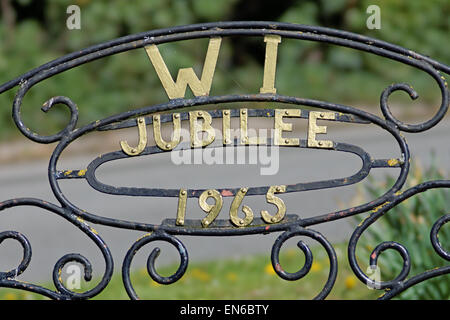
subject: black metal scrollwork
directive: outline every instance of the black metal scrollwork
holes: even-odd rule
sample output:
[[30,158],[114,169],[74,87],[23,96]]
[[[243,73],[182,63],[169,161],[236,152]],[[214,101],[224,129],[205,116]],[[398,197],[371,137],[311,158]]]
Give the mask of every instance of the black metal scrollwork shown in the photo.
[[311,230],[299,227],[294,227],[294,228],[286,231],[277,238],[272,249],[271,259],[275,272],[283,279],[292,281],[301,279],[309,272],[313,261],[313,257],[310,249],[304,242],[300,241],[297,243],[298,247],[302,250],[305,255],[305,263],[302,269],[294,273],[289,273],[282,269],[279,260],[279,254],[282,244],[294,236],[306,236],[319,242],[325,249],[328,255],[330,263],[330,270],[327,282],[322,290],[314,299],[324,299],[331,291],[336,280],[338,267],[337,262],[337,257],[333,247],[323,235],[316,231]]
[[[279,253],[283,244],[292,237],[303,236],[316,241],[326,250],[330,263],[328,279],[316,299],[324,299],[333,288],[338,270],[336,253],[329,241],[321,234],[308,228],[313,225],[330,222],[366,212],[371,214],[353,231],[348,248],[348,257],[350,265],[357,277],[366,284],[386,291],[382,299],[392,298],[413,285],[431,278],[450,273],[450,266],[438,268],[408,278],[411,267],[411,257],[406,247],[394,241],[381,242],[371,253],[369,264],[375,268],[380,255],[387,250],[396,250],[403,259],[403,267],[395,279],[377,283],[361,270],[356,258],[356,246],[364,231],[392,208],[410,197],[430,189],[450,187],[450,180],[428,181],[399,193],[408,176],[410,155],[408,145],[400,132],[422,132],[435,126],[446,114],[449,103],[449,92],[447,83],[441,72],[450,74],[450,67],[427,57],[401,47],[375,39],[339,30],[302,25],[271,22],[219,22],[184,26],[141,33],[120,38],[81,50],[52,61],[0,86],[0,93],[19,85],[12,109],[13,120],[24,136],[37,143],[57,143],[49,163],[48,175],[50,185],[59,205],[33,198],[19,198],[0,202],[0,211],[19,206],[39,207],[62,217],[79,229],[96,244],[104,258],[106,265],[102,279],[94,288],[82,293],[73,292],[65,287],[60,278],[61,271],[70,261],[83,265],[85,281],[91,281],[92,267],[90,262],[81,254],[66,254],[55,263],[52,275],[56,291],[16,280],[27,268],[31,260],[32,252],[31,245],[25,236],[15,231],[0,231],[0,243],[7,239],[17,240],[23,248],[23,259],[15,269],[0,273],[0,286],[30,291],[55,299],[85,299],[94,297],[107,287],[113,273],[113,260],[109,248],[97,232],[86,222],[118,228],[144,231],[148,233],[134,243],[129,250],[122,264],[122,275],[125,288],[131,299],[139,298],[131,283],[130,274],[131,263],[137,251],[153,241],[163,241],[175,246],[180,256],[180,266],[173,275],[166,277],[159,275],[155,268],[155,261],[160,252],[159,248],[152,250],[147,261],[147,270],[153,280],[162,284],[173,284],[184,275],[188,265],[188,252],[176,235],[205,236],[259,234],[273,232],[282,232],[273,245],[271,259],[275,272],[283,279],[292,281],[301,279],[310,271],[313,259],[312,253],[306,243],[299,241],[298,246],[305,256],[304,266],[297,272],[291,273],[284,271],[279,261]],[[199,221],[183,221],[184,225],[177,225],[174,220],[168,219],[157,225],[114,219],[80,209],[64,196],[58,184],[59,179],[85,178],[89,184],[98,191],[113,194],[141,196],[175,197],[179,195],[178,190],[108,187],[95,178],[95,169],[104,162],[125,157],[121,151],[104,155],[93,161],[85,173],[79,170],[63,172],[57,170],[56,165],[61,154],[69,144],[84,135],[93,132],[136,126],[135,118],[142,117],[149,124],[152,120],[151,115],[164,111],[174,111],[187,107],[192,110],[204,105],[233,103],[234,102],[276,102],[298,106],[307,106],[334,112],[332,121],[373,124],[390,133],[397,143],[403,158],[391,162],[384,159],[372,159],[362,148],[342,143],[335,143],[330,150],[355,153],[363,160],[363,168],[350,178],[287,185],[285,192],[297,192],[336,187],[355,183],[366,177],[371,169],[395,167],[401,169],[393,186],[378,198],[358,206],[303,219],[295,215],[288,215],[278,223],[268,224],[258,218],[245,227],[236,227],[224,220],[217,220],[206,228],[202,228]],[[396,83],[386,88],[380,96],[380,106],[384,119],[370,113],[348,106],[315,100],[268,93],[215,96],[197,96],[191,99],[174,99],[169,102],[133,110],[96,121],[77,129],[78,108],[72,100],[66,97],[56,96],[44,103],[42,110],[47,113],[55,104],[62,104],[70,109],[70,119],[64,129],[54,135],[44,136],[30,130],[21,118],[22,99],[35,84],[67,70],[107,56],[152,45],[190,39],[234,36],[263,37],[269,35],[292,39],[315,41],[347,47],[388,58],[424,71],[435,80],[441,92],[441,104],[431,119],[418,124],[408,124],[398,120],[391,112],[387,101],[394,91],[405,91],[413,100],[418,97],[417,92],[407,83]],[[450,252],[446,251],[438,239],[439,230],[450,221],[450,214],[446,214],[435,222],[430,232],[430,239],[436,254],[450,262]],[[250,187],[243,192],[248,196],[267,193],[270,187]],[[273,116],[274,110],[250,110],[247,116]],[[243,189],[218,189],[217,193],[225,197],[233,197]],[[168,151],[155,147],[144,148],[143,155]],[[198,198],[207,190],[190,190],[188,197]],[[171,115],[161,115],[161,122],[171,121]],[[180,113],[181,120],[188,119],[188,112]],[[239,110],[232,110],[230,117],[239,116]],[[211,111],[212,117],[220,117],[219,111]],[[301,117],[308,117],[308,110],[302,110]],[[307,141],[300,141],[300,147],[307,147]]]
[[171,284],[179,280],[184,274],[188,265],[188,254],[186,248],[180,240],[171,235],[164,232],[157,232],[145,235],[133,244],[133,245],[129,250],[125,257],[122,269],[123,283],[124,281],[125,288],[130,298],[137,299],[138,297],[132,286],[130,278],[130,268],[133,257],[140,248],[149,243],[158,240],[167,242],[173,245],[177,249],[180,256],[180,266],[173,275],[166,277],[160,276],[155,269],[155,261],[160,253],[160,248],[153,249],[148,258],[147,263],[147,270],[152,279],[156,282],[162,284]]
[[32,206],[41,208],[58,215],[64,218],[80,229],[84,233],[93,241],[100,250],[105,260],[106,268],[103,277],[97,286],[87,292],[81,293],[73,292],[64,287],[60,278],[60,274],[64,266],[70,262],[79,262],[84,266],[85,274],[85,280],[90,282],[91,278],[92,268],[90,263],[86,258],[79,254],[68,254],[59,259],[55,265],[53,271],[53,279],[57,292],[35,285],[17,280],[16,277],[25,271],[31,260],[31,245],[25,236],[17,232],[12,231],[2,232],[0,235],[0,242],[6,239],[14,239],[20,242],[24,250],[23,260],[17,268],[9,272],[0,273],[0,286],[5,287],[21,289],[41,294],[53,299],[84,299],[91,298],[98,294],[108,285],[113,273],[113,261],[111,253],[109,249],[98,233],[79,217],[61,207],[55,205],[38,199],[28,198],[20,198],[0,203],[0,211],[17,206]]

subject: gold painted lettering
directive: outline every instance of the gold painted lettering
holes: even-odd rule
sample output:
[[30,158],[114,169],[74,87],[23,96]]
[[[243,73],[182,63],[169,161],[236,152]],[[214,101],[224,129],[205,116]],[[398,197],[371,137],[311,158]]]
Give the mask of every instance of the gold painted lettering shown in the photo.
[[139,139],[138,146],[134,148],[129,146],[129,144],[125,141],[120,141],[120,145],[122,149],[122,151],[128,155],[132,156],[136,156],[143,152],[147,144],[147,135],[145,119],[144,117],[140,117],[137,119],[138,131]]
[[281,37],[277,35],[266,35],[264,38],[264,42],[266,42],[266,48],[264,68],[263,85],[260,89],[260,93],[267,93],[276,94],[275,82],[275,78],[277,59],[278,44],[281,42]]
[[267,141],[266,137],[248,137],[248,110],[246,109],[241,109],[240,112],[240,126],[241,144],[246,145],[256,145],[265,144],[268,142]]
[[[212,117],[208,112],[204,111],[194,111],[189,113],[190,129],[191,147],[195,148],[196,147],[202,147],[206,146],[210,144],[214,141],[215,137],[215,130],[211,127],[212,121]],[[199,139],[198,134],[204,132],[208,135],[206,139]],[[197,120],[199,118],[203,118],[203,123],[201,127]]]
[[271,186],[268,191],[266,195],[266,198],[267,202],[276,205],[278,209],[277,213],[275,215],[271,216],[268,211],[264,210],[261,211],[261,215],[263,219],[266,223],[276,223],[280,221],[284,218],[286,211],[286,207],[282,199],[278,198],[279,197],[274,196],[274,193],[281,193],[286,192],[286,188],[285,184],[280,186]]
[[230,126],[231,128],[230,117],[230,110],[223,110],[222,113],[223,116],[222,121],[223,142],[223,145],[227,145],[232,143],[231,138],[231,133]]
[[178,71],[177,79],[175,83],[156,45],[153,44],[145,47],[148,56],[155,69],[157,74],[160,79],[169,99],[184,98],[187,85],[190,87],[195,96],[200,96],[209,95],[209,94],[221,44],[221,37],[215,37],[210,39],[200,81],[192,68],[183,68]]
[[292,123],[283,123],[283,117],[301,117],[301,110],[295,109],[276,109],[275,112],[275,116],[274,139],[274,145],[293,146],[299,146],[300,143],[298,138],[282,138],[282,131],[292,131]]
[[179,196],[178,207],[177,214],[176,225],[182,226],[184,225],[186,210],[187,195],[187,191],[184,189],[180,189]]
[[[202,193],[199,198],[199,205],[202,209],[204,211],[209,214],[201,221],[203,227],[207,227],[215,220],[219,213],[223,205],[223,200],[221,194],[216,190],[210,189],[212,190],[207,190]],[[213,198],[215,201],[214,205],[210,205],[205,201],[209,198]]]
[[251,208],[245,205],[243,206],[242,210],[245,215],[245,218],[240,218],[238,215],[238,209],[242,202],[244,197],[246,194],[248,190],[247,188],[241,188],[237,193],[235,196],[231,205],[230,212],[230,218],[233,224],[239,227],[244,227],[250,224],[253,220],[254,216],[253,212]]
[[157,146],[163,150],[171,150],[175,148],[180,142],[181,138],[181,121],[179,112],[172,115],[174,128],[171,142],[167,142],[162,139],[161,130],[161,122],[159,114],[153,116],[153,124],[154,138]]
[[327,132],[327,126],[317,126],[317,119],[326,119],[331,120],[335,119],[335,113],[331,112],[322,112],[310,111],[309,116],[308,136],[307,143],[308,147],[325,148],[333,148],[333,142],[328,140],[316,140],[316,133],[323,134]]

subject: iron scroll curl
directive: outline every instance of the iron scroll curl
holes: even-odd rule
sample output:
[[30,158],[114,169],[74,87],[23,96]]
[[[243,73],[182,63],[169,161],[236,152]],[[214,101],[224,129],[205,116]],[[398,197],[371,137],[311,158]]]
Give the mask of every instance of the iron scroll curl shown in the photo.
[[[412,286],[430,278],[450,273],[450,266],[444,267],[408,278],[411,265],[410,253],[402,244],[391,241],[382,242],[373,250],[369,265],[376,266],[378,257],[386,250],[397,250],[405,262],[399,274],[394,280],[376,283],[360,269],[355,253],[357,244],[364,231],[392,208],[408,198],[430,189],[450,187],[450,180],[430,181],[402,191],[399,195],[408,175],[410,154],[407,143],[400,132],[419,133],[430,129],[442,120],[448,110],[449,100],[448,85],[442,73],[450,74],[450,67],[423,55],[395,45],[375,39],[344,31],[312,26],[271,22],[256,22],[248,21],[199,24],[145,32],[120,38],[81,50],[52,61],[0,86],[0,93],[19,85],[12,107],[13,119],[20,132],[31,141],[44,144],[57,143],[49,162],[48,172],[49,184],[59,204],[55,205],[38,199],[19,198],[0,202],[0,211],[17,206],[30,206],[39,207],[63,217],[78,228],[94,242],[100,250],[106,263],[105,274],[96,287],[84,293],[76,293],[65,288],[59,277],[60,270],[69,262],[77,262],[83,265],[87,282],[91,278],[92,266],[86,258],[78,254],[66,254],[56,264],[52,274],[57,292],[19,281],[15,278],[25,271],[31,260],[31,245],[25,235],[12,231],[0,231],[0,243],[7,238],[18,241],[23,249],[23,259],[15,270],[0,272],[0,286],[32,291],[54,299],[85,299],[94,297],[108,285],[113,271],[113,260],[109,249],[100,236],[87,222],[118,228],[151,232],[132,245],[122,265],[123,282],[131,299],[139,298],[132,286],[129,275],[133,256],[141,247],[155,240],[166,241],[175,246],[181,257],[179,269],[171,277],[161,277],[156,271],[154,265],[159,249],[153,250],[148,259],[148,270],[150,277],[161,284],[169,284],[179,280],[187,269],[188,259],[187,250],[176,235],[206,236],[210,235],[225,236],[274,232],[283,232],[274,243],[271,259],[276,272],[281,278],[292,281],[300,279],[309,272],[312,256],[308,246],[302,242],[297,243],[307,258],[304,267],[296,273],[286,273],[279,264],[278,255],[284,241],[295,236],[305,236],[317,240],[327,251],[330,263],[329,278],[316,298],[325,298],[333,288],[337,272],[337,260],[333,247],[324,236],[308,227],[364,213],[370,213],[367,219],[353,231],[348,248],[348,258],[355,275],[364,283],[388,290],[382,299],[391,298]],[[61,154],[74,141],[88,133],[134,126],[134,118],[146,117],[163,112],[176,112],[180,109],[197,110],[200,106],[224,104],[233,102],[275,102],[293,105],[296,109],[303,106],[334,112],[345,122],[355,122],[373,124],[388,132],[398,144],[402,158],[395,159],[400,172],[393,186],[378,198],[358,206],[303,219],[293,215],[287,215],[284,221],[268,226],[258,223],[245,228],[220,227],[220,221],[217,227],[202,229],[177,226],[169,220],[158,225],[113,219],[83,210],[67,200],[57,181],[72,177],[56,169]],[[415,100],[419,94],[407,83],[399,83],[388,86],[380,95],[380,107],[384,118],[349,106],[310,99],[267,93],[218,96],[199,96],[192,99],[174,99],[169,102],[128,111],[77,128],[79,109],[69,97],[55,96],[43,104],[42,111],[47,112],[57,104],[62,104],[70,110],[70,118],[65,127],[56,134],[45,136],[30,130],[23,120],[21,111],[23,98],[31,88],[42,81],[68,70],[101,58],[128,51],[169,42],[203,38],[240,36],[249,37],[264,37],[269,35],[285,38],[320,42],[351,48],[384,57],[421,70],[433,78],[441,92],[441,103],[432,118],[417,124],[404,123],[395,117],[390,110],[388,100],[392,93],[402,90]],[[430,232],[430,240],[436,253],[445,260],[450,261],[450,253],[445,250],[437,236],[440,230],[450,219],[448,213],[435,222]],[[363,160],[363,168],[390,167],[384,159],[370,159],[365,152],[353,149]],[[85,177],[96,190],[101,188],[91,167]],[[248,195],[264,194],[268,187],[258,188],[248,189]],[[288,192],[298,192],[306,190],[304,186],[288,187]],[[176,195],[159,190],[154,196],[172,196]],[[149,154],[162,150],[148,148],[145,152]],[[345,147],[343,143],[332,146],[335,150]],[[206,190],[198,190],[193,196],[197,197]],[[230,190],[230,195],[234,196],[240,189]],[[92,167],[102,162],[94,160]],[[122,157],[116,153],[109,157]]]

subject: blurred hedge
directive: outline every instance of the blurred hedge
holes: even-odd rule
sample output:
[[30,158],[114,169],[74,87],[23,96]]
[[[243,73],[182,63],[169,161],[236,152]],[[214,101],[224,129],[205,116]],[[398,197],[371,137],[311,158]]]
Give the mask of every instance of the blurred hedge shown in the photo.
[[[34,1],[27,0],[1,0],[0,47],[0,83],[5,82],[50,60],[79,49],[125,35],[164,27],[203,22],[233,20],[266,20],[317,25],[342,29],[379,38],[430,56],[444,63],[450,64],[450,47],[447,43],[450,26],[450,2],[446,0],[408,0],[358,1],[354,0],[312,1],[282,1],[241,0],[221,1],[199,0],[145,0],[123,1],[59,0]],[[421,96],[420,103],[437,103],[439,92],[435,83],[427,74],[380,57],[345,48],[304,41],[283,40],[279,50],[276,85],[279,93],[342,103],[376,104],[381,91],[392,82],[409,82]],[[168,100],[144,51],[136,50],[87,64],[43,82],[29,92],[24,101],[24,114],[28,125],[33,128],[33,123],[40,123],[40,133],[53,132],[65,124],[65,109],[54,111],[44,116],[39,107],[53,95],[66,95],[78,104],[80,111],[80,122],[84,123],[126,110]],[[261,85],[265,43],[257,38],[246,42],[228,39],[222,45],[211,94],[258,92]],[[174,77],[178,68],[193,66],[199,75],[208,40],[201,39],[196,46],[189,42],[161,45],[161,51]],[[17,133],[11,120],[11,105],[16,89],[0,95],[0,140]],[[66,7],[75,3],[81,7],[81,30],[67,30],[66,25]],[[366,7],[375,3],[381,7],[381,30],[368,30],[366,26]],[[406,95],[396,94],[397,101],[407,104],[411,103]]]

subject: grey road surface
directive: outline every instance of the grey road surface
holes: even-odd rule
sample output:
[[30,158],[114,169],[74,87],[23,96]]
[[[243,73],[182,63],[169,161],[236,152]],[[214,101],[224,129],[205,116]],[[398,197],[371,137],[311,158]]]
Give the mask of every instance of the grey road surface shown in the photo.
[[[190,187],[208,188],[253,186],[283,184],[326,179],[332,177],[346,177],[358,171],[361,165],[360,159],[354,155],[320,150],[298,150],[281,148],[278,174],[271,176],[263,176],[259,174],[262,165],[174,165],[169,155],[161,155],[108,164],[99,169],[99,178],[106,183],[119,186],[154,186],[171,188]],[[100,252],[88,238],[75,227],[61,217],[37,208],[20,207],[1,212],[0,231],[13,230],[26,234],[32,245],[33,255],[29,268],[19,278],[25,281],[50,281],[53,267],[57,260],[67,253],[81,253],[92,262],[95,276],[103,275],[104,265]],[[61,184],[67,198],[80,207],[96,214],[121,219],[159,224],[164,218],[176,218],[177,198],[151,198],[119,197],[102,194],[89,187],[84,180],[69,180]],[[270,251],[277,234],[234,237],[180,237],[187,247],[192,262],[222,257],[237,257],[253,253],[265,253],[270,260]],[[22,197],[34,197],[57,203],[47,182],[47,163],[40,160],[34,162],[0,167],[0,200]],[[333,189],[281,195],[290,213],[294,213],[304,218],[330,212],[363,202],[357,197],[357,185]],[[419,159],[423,166],[429,165],[433,150],[439,163],[448,174],[450,170],[450,122],[446,120],[428,132],[420,134],[405,134],[413,158]],[[363,148],[374,158],[392,158],[400,156],[398,147],[392,136],[379,129],[367,126],[367,128],[333,130],[329,128],[328,139],[351,143]],[[120,272],[123,259],[128,249],[144,233],[96,225],[92,225],[107,243],[114,257],[115,272]],[[321,232],[331,241],[340,241],[348,239],[352,231],[351,218],[311,227]],[[23,255],[20,246],[16,241],[8,240],[0,245],[0,270],[5,271],[16,267]],[[58,169],[83,169],[92,160],[94,156],[84,156],[77,158],[65,159]],[[266,202],[264,196],[246,197],[244,203],[251,207],[257,216],[261,209],[273,210]],[[176,253],[170,245],[160,244],[162,252],[157,265],[179,260]],[[205,216],[192,198],[188,203],[186,218],[200,218]],[[145,246],[137,255],[132,268],[142,267],[153,246]],[[397,174],[399,169],[373,169],[371,175],[378,179],[389,173]],[[219,218],[226,219],[232,199],[226,198]]]

